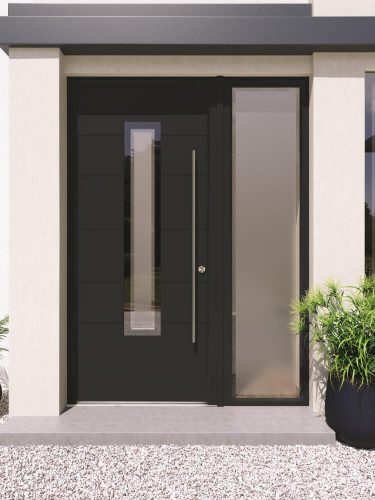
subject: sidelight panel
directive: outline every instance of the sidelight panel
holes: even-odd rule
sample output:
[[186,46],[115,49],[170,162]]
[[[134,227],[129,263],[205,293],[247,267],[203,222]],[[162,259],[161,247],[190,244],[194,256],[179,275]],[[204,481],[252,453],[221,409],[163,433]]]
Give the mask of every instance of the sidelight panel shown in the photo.
[[160,180],[160,124],[147,122],[125,122],[125,229],[124,233],[125,241],[125,266],[124,287],[125,291],[124,318],[124,335],[160,335],[160,313],[160,217],[159,212],[160,198],[159,194]]
[[232,312],[233,334],[232,361],[232,397],[237,398],[298,398],[300,393],[299,382],[299,341],[289,330],[289,314],[291,300],[299,297],[299,135],[299,88],[255,88],[233,88],[232,93],[232,150],[233,154],[232,189],[233,210],[232,229],[233,233],[232,254]]

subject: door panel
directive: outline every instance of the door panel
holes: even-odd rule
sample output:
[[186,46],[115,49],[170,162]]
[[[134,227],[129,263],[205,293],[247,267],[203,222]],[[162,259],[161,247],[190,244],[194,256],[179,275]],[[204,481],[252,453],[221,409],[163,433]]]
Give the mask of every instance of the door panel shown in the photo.
[[[78,283],[78,324],[85,323],[91,324],[96,323],[112,323],[121,322],[123,317],[122,312],[123,300],[122,302],[123,290],[123,283],[98,283],[93,282],[89,283]],[[94,345],[88,345],[87,349],[93,349]]]
[[[160,118],[160,114],[141,114],[134,110],[134,103],[131,103],[134,111],[125,114],[120,112],[120,105],[123,109],[127,103],[117,103],[117,110],[119,114],[113,114],[97,115],[90,113],[90,102],[84,102],[81,100],[79,104],[82,113],[77,118],[77,131],[80,136],[92,135],[95,136],[118,136],[122,137],[122,128],[125,121],[142,122],[156,122]],[[184,114],[180,115],[163,113],[162,118],[163,124],[162,131],[162,135],[172,136],[179,135],[194,136],[201,135],[206,136],[208,133],[208,121],[207,114],[201,114],[195,113],[193,109],[189,110],[189,101],[185,99]],[[172,101],[165,102],[167,96],[163,94],[164,103],[171,109],[173,105]],[[206,104],[212,103],[212,98],[215,94],[208,96],[206,92],[206,96],[208,100]],[[180,100],[176,109],[181,109],[183,104]],[[160,113],[160,102],[159,107],[158,113]]]
[[[192,197],[191,182],[191,176],[162,176],[161,183],[161,202],[162,224],[162,229],[172,230],[173,229],[179,230],[185,228],[191,228],[191,201]],[[172,206],[174,210],[170,210]]]
[[191,259],[191,229],[163,229],[162,232],[163,236],[161,240],[161,282],[189,282],[191,278],[191,269],[187,266],[180,266],[180,259],[175,256],[181,256],[181,260],[187,260]]
[[[210,109],[217,103],[210,83],[192,88],[188,84],[177,88],[160,88],[151,83],[143,88],[129,84],[127,89],[79,88],[76,95],[72,125],[76,150],[75,163],[75,240],[76,256],[75,275],[76,339],[75,343],[76,375],[74,401],[208,401],[208,274],[196,274],[196,320],[197,342],[192,344],[192,150],[196,156],[196,247],[197,263],[209,267],[207,251],[208,229],[208,129]],[[145,217],[153,217],[152,240],[145,238],[151,246],[146,252],[154,252],[154,272],[147,266],[145,275],[136,274],[132,263],[136,257],[139,266],[143,247],[133,248],[135,223],[141,243],[143,231],[148,231]],[[135,189],[135,175],[142,175],[140,168],[151,168],[152,182],[142,193],[142,183]],[[154,292],[148,299],[149,311],[141,312],[144,306],[137,302],[142,293],[151,293],[148,283],[154,283]],[[143,149],[142,137],[154,138],[154,152]],[[149,331],[150,320],[157,318],[159,301],[161,326]],[[160,132],[160,139],[148,132],[156,126]],[[136,143],[127,142],[138,136],[137,150],[128,149]],[[136,195],[147,198],[136,205]],[[135,286],[141,287],[134,296]]]
[[[207,146],[207,140],[206,136],[190,135],[182,135],[178,136],[172,135],[162,135],[162,139],[164,147],[161,153],[162,155],[162,175],[191,175],[191,150],[196,149],[199,153],[196,158],[196,170],[198,175],[208,175],[208,169]],[[177,154],[180,160],[181,161],[177,162],[176,161]]]
[[[176,354],[168,364],[168,370],[146,370],[142,374],[139,369],[139,359],[135,357],[124,357],[121,334],[122,324],[115,325],[111,324],[105,325],[96,324],[90,325],[83,324],[78,327],[78,340],[77,351],[79,359],[85,358],[86,362],[79,366],[78,393],[84,391],[86,401],[118,401],[118,393],[117,380],[126,387],[127,400],[132,401],[139,400],[140,393],[145,401],[155,401],[155,394],[160,394],[160,386],[169,395],[174,396],[173,400],[178,401],[181,393],[181,387],[177,388],[175,374],[181,373],[177,380],[183,387],[182,391],[187,401],[204,401],[207,395],[206,385],[201,383],[206,376],[206,368],[205,356],[191,357],[177,357],[181,350],[188,351],[191,347],[191,330],[188,324],[169,324],[164,326],[163,333],[166,340],[170,347]],[[161,356],[163,352],[160,345],[160,337],[137,337],[137,348],[144,353],[141,362],[145,367],[154,365],[156,357]],[[101,356],[97,356],[93,349],[87,349],[88,344],[101,345]],[[200,325],[199,332],[201,339],[207,339],[207,325]],[[125,361],[127,365],[127,374],[129,378],[125,378],[121,368]],[[108,380],[113,381],[108,386]],[[99,372],[102,376],[98,377]]]
[[79,175],[114,175],[121,176],[123,165],[123,137],[120,135],[116,136],[112,135],[79,135],[77,142],[77,169]]
[[[80,229],[78,237],[77,245],[78,251],[77,266],[78,282],[114,282],[122,277],[123,267],[123,231],[118,229]],[[101,264],[106,261],[105,267]]]
[[[191,229],[191,176],[162,176],[161,185],[161,199],[162,221],[162,229],[169,230],[179,230],[183,228]],[[197,181],[197,190],[196,194],[199,213],[198,223],[198,229],[207,229],[207,176],[198,176]],[[174,210],[169,210],[172,205]],[[186,209],[190,207],[190,211]]]
[[78,176],[78,204],[77,208],[78,214],[78,227],[84,229],[121,229],[123,226],[123,185],[121,176],[105,176],[107,175],[85,176]]

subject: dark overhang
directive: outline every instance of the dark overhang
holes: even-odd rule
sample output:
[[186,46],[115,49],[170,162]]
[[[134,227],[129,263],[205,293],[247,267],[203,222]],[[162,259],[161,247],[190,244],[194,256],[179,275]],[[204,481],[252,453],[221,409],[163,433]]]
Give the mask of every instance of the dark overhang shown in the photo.
[[60,47],[64,54],[311,54],[315,52],[332,52],[375,51],[375,17],[312,17],[307,5],[117,5],[64,5],[10,4],[8,17],[0,17],[0,45],[6,50],[10,47]]
[[108,3],[102,4],[50,4],[10,3],[8,6],[8,15],[11,16],[164,16],[168,17],[175,16],[208,16],[212,17],[223,16],[311,16],[311,4],[191,4],[112,4]]

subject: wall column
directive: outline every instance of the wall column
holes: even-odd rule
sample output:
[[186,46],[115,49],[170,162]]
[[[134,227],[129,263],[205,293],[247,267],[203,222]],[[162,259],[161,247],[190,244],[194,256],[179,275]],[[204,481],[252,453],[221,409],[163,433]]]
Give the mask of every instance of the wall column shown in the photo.
[[312,6],[312,11],[314,16],[375,16],[375,2],[372,0],[311,0]]
[[63,70],[63,56],[58,48],[11,48],[10,55],[10,267],[10,415],[15,416],[41,416],[58,415],[66,405],[66,175],[66,91]]
[[[310,138],[310,285],[322,284],[328,278],[340,280],[343,285],[351,285],[364,275],[364,187],[365,157],[364,149],[365,127],[365,80],[366,55],[347,53],[314,53],[313,58],[313,73],[310,109],[311,125]],[[323,399],[324,376],[321,372],[320,365],[313,360],[311,395],[311,402],[314,409],[320,411]]]

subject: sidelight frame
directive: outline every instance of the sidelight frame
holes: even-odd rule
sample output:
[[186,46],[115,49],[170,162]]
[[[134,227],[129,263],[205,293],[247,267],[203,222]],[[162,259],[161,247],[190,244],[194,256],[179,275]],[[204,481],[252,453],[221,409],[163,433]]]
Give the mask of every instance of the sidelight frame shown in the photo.
[[238,406],[264,405],[273,406],[307,406],[309,402],[309,335],[307,330],[300,336],[299,351],[299,368],[300,396],[296,398],[235,398],[232,394],[232,345],[233,341],[232,320],[232,177],[232,88],[276,88],[291,87],[299,89],[299,118],[300,126],[299,139],[300,173],[300,215],[299,228],[300,232],[299,251],[299,296],[302,297],[309,287],[309,138],[309,79],[302,77],[242,77],[234,78],[230,77],[223,80],[224,110],[225,115],[224,120],[223,154],[225,163],[224,172],[224,182],[223,201],[225,217],[223,230],[224,256],[223,268],[224,292],[224,329],[225,333],[223,341],[224,375],[224,389],[223,404]]

